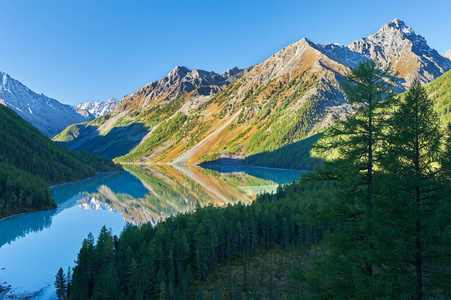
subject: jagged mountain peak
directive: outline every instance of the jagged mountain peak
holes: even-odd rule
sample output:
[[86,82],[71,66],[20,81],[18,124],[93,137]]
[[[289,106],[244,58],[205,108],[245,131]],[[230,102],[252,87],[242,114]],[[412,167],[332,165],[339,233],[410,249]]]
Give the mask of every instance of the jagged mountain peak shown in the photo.
[[182,72],[186,73],[191,71],[192,70],[185,66],[177,66],[172,70],[170,71],[169,75],[174,74],[180,73]]
[[261,63],[253,67],[245,78],[252,77],[252,80],[247,80],[247,86],[248,88],[254,84],[263,85],[275,79],[279,79],[283,78],[283,81],[290,80],[299,74],[305,71],[310,70],[309,72],[322,72],[329,68],[338,71],[339,67],[336,62],[330,59],[320,44],[316,44],[305,37],[300,40],[285,47]]
[[19,90],[27,92],[31,91],[27,88],[27,87],[17,80],[16,80],[6,73],[0,71],[0,79],[1,77],[0,84],[0,89],[7,91],[14,90]]
[[115,102],[119,102],[119,100],[114,97],[109,98],[106,102],[107,103]]
[[[197,95],[211,97],[239,78],[249,70],[249,68],[243,69],[233,68],[221,74],[211,71],[207,71],[198,69],[192,70],[184,66],[176,66],[169,74],[158,81],[153,82],[136,91],[131,95],[125,96],[119,107],[119,111],[148,106],[154,101],[170,101],[183,94],[199,89]],[[206,87],[201,89],[201,87]],[[206,99],[201,100],[205,101]]]
[[387,23],[383,25],[381,29],[392,28],[400,30],[406,33],[414,33],[413,29],[410,27],[406,26],[404,22],[398,18],[395,18],[394,20]]
[[237,74],[242,70],[238,68],[239,67],[236,67],[236,66],[232,68],[227,70],[220,75],[223,76],[233,76]]
[[190,71],[191,73],[191,69],[188,68],[184,66],[177,66],[172,70],[171,70],[167,77],[171,79],[172,78],[176,79],[177,78],[182,78],[186,76]]
[[425,83],[430,81],[451,69],[451,61],[443,57],[435,50],[430,48],[423,36],[416,34],[414,30],[398,18],[383,25],[379,31],[374,34],[364,37],[350,44],[348,48],[352,51],[360,54],[379,63],[384,66],[390,63],[401,78],[406,79],[403,83],[406,87],[409,86],[414,77],[418,76],[421,81]]
[[[382,42],[387,43],[393,42],[394,40],[398,43],[405,39],[409,40],[413,43],[419,45],[421,44],[422,48],[430,49],[424,37],[415,33],[415,32],[412,28],[407,26],[404,22],[397,18],[383,25],[379,31],[372,35],[362,38],[364,39],[372,41],[376,43]],[[395,39],[401,39],[401,41],[397,41]]]
[[185,78],[189,79],[193,78],[210,77],[218,75],[220,75],[216,73],[211,71],[208,71],[197,69],[192,70],[184,66],[177,66],[169,73],[167,77],[169,81],[173,82],[181,80]]

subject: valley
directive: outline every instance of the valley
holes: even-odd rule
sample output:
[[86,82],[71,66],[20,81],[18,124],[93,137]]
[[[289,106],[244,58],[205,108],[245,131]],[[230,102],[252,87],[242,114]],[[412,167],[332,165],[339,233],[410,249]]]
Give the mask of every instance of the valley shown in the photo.
[[[71,106],[35,92],[7,74],[0,71],[0,299],[272,299],[306,298],[310,299],[382,299],[389,298],[446,299],[450,296],[450,252],[451,113],[451,50],[440,55],[425,39],[397,17],[373,33],[345,45],[334,43],[317,43],[305,37],[272,54],[247,67],[233,67],[221,73],[178,66],[160,79],[144,84],[133,76],[152,58],[144,55],[140,65],[129,66],[120,74],[123,80],[134,78],[133,90],[119,101],[113,97],[84,97],[106,101],[85,101]],[[147,32],[130,42],[114,45],[114,49],[142,51],[142,43],[154,36]],[[108,51],[85,65],[112,63]],[[119,80],[109,82],[105,73],[98,83],[113,90]],[[178,45],[172,49],[188,51],[193,45]],[[90,51],[86,45],[71,53]],[[145,51],[151,51],[160,41]]]

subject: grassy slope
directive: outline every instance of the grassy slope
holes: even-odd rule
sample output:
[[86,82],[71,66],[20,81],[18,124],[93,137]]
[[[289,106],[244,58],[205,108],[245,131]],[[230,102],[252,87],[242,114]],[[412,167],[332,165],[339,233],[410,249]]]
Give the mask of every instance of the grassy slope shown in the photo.
[[54,141],[57,142],[69,142],[73,140],[79,136],[80,134],[80,130],[83,130],[84,126],[86,123],[82,123],[78,124],[73,124],[69,126],[60,133],[51,139]]
[[444,123],[449,123],[451,120],[451,71],[447,72],[433,81],[425,85],[426,90],[428,94],[436,104],[436,109]]
[[[54,139],[70,147],[76,145],[76,149],[98,154],[122,162],[170,162],[193,147],[226,122],[239,111],[241,112],[235,121],[210,140],[193,156],[189,159],[187,163],[197,163],[218,158],[221,155],[244,156],[276,150],[286,145],[303,139],[315,133],[311,130],[324,116],[326,107],[333,103],[331,95],[326,95],[327,91],[311,95],[307,93],[322,84],[316,73],[311,71],[312,60],[295,70],[289,75],[285,75],[263,84],[253,83],[254,78],[243,77],[214,97],[198,109],[179,110],[196,94],[196,90],[171,100],[162,97],[148,103],[147,107],[140,107],[101,119],[97,119],[85,125],[76,125],[68,128]],[[93,138],[99,127],[106,123],[110,117],[114,119],[113,127]],[[138,143],[150,129],[154,129],[147,140]],[[132,133],[133,126],[140,127]]]

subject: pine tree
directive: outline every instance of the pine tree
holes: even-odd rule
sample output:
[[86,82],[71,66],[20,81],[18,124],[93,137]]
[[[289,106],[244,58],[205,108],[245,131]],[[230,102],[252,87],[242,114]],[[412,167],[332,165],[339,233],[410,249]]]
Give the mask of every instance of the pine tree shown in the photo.
[[443,189],[442,191],[443,195],[440,202],[436,205],[436,210],[433,214],[433,222],[431,227],[436,231],[436,243],[430,247],[429,263],[435,271],[428,274],[428,280],[427,284],[433,287],[443,299],[451,299],[451,224],[450,220],[451,212],[451,123],[448,123],[444,143],[441,161],[441,169],[439,175]]
[[395,297],[425,299],[425,284],[427,278],[436,273],[429,261],[429,257],[437,257],[438,252],[431,255],[430,251],[435,248],[439,230],[434,224],[437,208],[443,196],[443,189],[445,185],[441,185],[438,176],[442,159],[441,152],[441,144],[443,140],[438,114],[434,112],[433,104],[429,97],[417,77],[390,119],[385,148],[386,153],[382,162],[382,168],[385,177],[383,194],[378,205],[379,213],[379,218],[376,222],[385,234],[381,238],[384,245],[381,254],[385,256],[384,282]]
[[382,292],[377,281],[378,259],[374,221],[374,201],[377,183],[376,176],[381,156],[380,148],[384,141],[384,129],[387,119],[386,109],[392,104],[394,97],[394,84],[396,80],[389,66],[380,69],[373,61],[368,60],[359,64],[357,68],[352,67],[344,85],[344,90],[350,103],[355,105],[351,113],[343,120],[336,120],[336,124],[326,131],[315,147],[315,151],[321,154],[328,154],[334,157],[315,172],[305,177],[305,181],[314,180],[337,180],[337,194],[334,200],[320,203],[318,210],[311,219],[325,221],[332,226],[333,231],[324,244],[328,247],[327,255],[321,261],[315,272],[307,272],[304,278],[312,287],[312,291],[324,297],[338,297],[372,299],[380,296]]
[[60,268],[55,277],[56,277],[54,285],[55,285],[56,291],[56,292],[58,299],[65,299],[67,295],[67,288],[66,277],[64,273],[63,268]]
[[71,268],[72,267],[68,266],[67,275],[66,273],[67,287],[67,295],[69,295],[71,290],[72,279]]
[[117,299],[120,292],[119,286],[120,286],[119,278],[116,271],[112,265],[108,266],[105,271],[101,274],[96,281],[94,288],[92,299]]

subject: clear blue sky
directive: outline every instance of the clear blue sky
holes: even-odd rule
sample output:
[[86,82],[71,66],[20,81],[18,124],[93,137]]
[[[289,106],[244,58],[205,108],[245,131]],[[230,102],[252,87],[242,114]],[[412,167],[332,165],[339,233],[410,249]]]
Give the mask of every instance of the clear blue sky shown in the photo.
[[153,1],[123,0],[46,0],[0,0],[0,70],[7,73],[35,91],[57,99],[62,103],[75,104],[89,100],[105,100],[113,96],[119,99],[150,82],[160,79],[178,65],[218,72],[222,72],[234,66],[245,67],[259,63],[284,47],[305,37],[315,42],[348,44],[362,37],[376,32],[383,24],[398,17],[417,32],[425,37],[430,46],[442,53],[451,49],[451,1],[400,1],[396,0],[384,1],[318,1],[212,0],[208,1],[170,0]]

